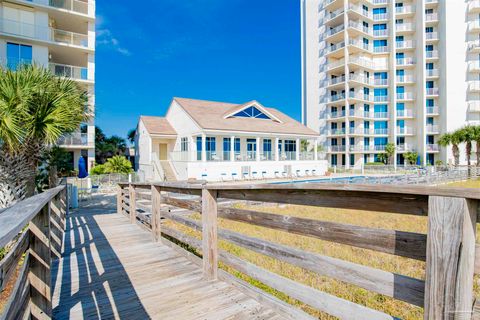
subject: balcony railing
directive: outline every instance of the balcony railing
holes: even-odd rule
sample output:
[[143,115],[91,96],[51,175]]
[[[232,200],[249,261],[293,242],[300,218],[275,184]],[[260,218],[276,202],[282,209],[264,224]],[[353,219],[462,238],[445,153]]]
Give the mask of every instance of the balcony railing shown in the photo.
[[398,135],[412,135],[416,132],[415,131],[413,127],[397,127],[397,131],[396,129]]
[[342,129],[332,129],[328,130],[328,135],[344,135],[346,132],[345,128],[340,128]]
[[468,4],[468,10],[471,11],[480,11],[480,1],[478,0],[470,0]]
[[404,93],[397,93],[396,95],[397,99],[402,100],[413,100],[414,98],[414,93],[412,92],[406,92]]
[[399,83],[411,83],[415,82],[415,77],[411,75],[397,75],[396,77],[396,81]]
[[87,2],[75,0],[49,0],[49,6],[51,6],[57,8],[71,11],[87,15],[94,15],[95,7],[95,1],[91,0],[88,0]]
[[389,49],[388,46],[376,46],[378,47],[373,47],[373,52],[376,53],[387,53]]
[[58,145],[65,146],[94,146],[94,142],[92,138],[90,142],[87,133],[79,133],[77,132],[60,137],[58,141]]
[[427,125],[426,128],[426,132],[429,133],[438,133],[439,131],[438,125]]
[[431,106],[426,107],[426,114],[429,115],[434,115],[439,114],[439,107],[437,106]]
[[390,98],[386,95],[382,95],[384,96],[374,96],[374,102],[387,102],[389,99]]
[[359,92],[350,92],[349,94],[349,98],[356,99],[360,100],[373,102],[374,100],[374,96],[370,94],[366,94]]
[[438,13],[429,13],[431,14],[426,14],[425,17],[426,22],[438,21]]
[[476,31],[480,29],[480,20],[476,20],[474,21],[470,21],[468,24],[468,30],[471,31]]
[[328,113],[328,117],[333,119],[334,118],[338,118],[345,117],[346,114],[344,110],[343,111],[331,112]]
[[396,24],[395,27],[397,32],[402,32],[402,31],[406,32],[413,31],[414,29],[414,25],[411,23],[398,23],[400,24]]
[[415,62],[413,58],[407,57],[405,58],[396,58],[396,64],[399,66],[404,66],[415,65]]
[[327,68],[329,70],[336,68],[345,64],[345,61],[342,57],[342,59],[328,63]]
[[338,77],[332,78],[328,80],[328,85],[333,85],[345,82],[345,76],[340,76]]
[[326,16],[326,21],[327,21],[331,20],[344,13],[343,7],[339,9],[332,12],[329,12]]
[[384,29],[380,30],[375,30],[373,31],[373,35],[376,37],[387,37],[388,35],[388,29]]
[[349,45],[351,45],[359,48],[364,50],[371,51],[372,51],[372,45],[367,43],[365,43],[361,40],[355,39],[349,39]]
[[388,128],[375,128],[374,130],[374,134],[379,135],[388,135]]
[[439,70],[437,69],[426,69],[426,76],[429,77],[438,77],[439,75]]
[[364,9],[360,6],[359,5],[349,4],[349,10],[353,11],[370,19],[372,19],[372,14],[368,11]]
[[329,152],[344,152],[346,150],[346,146],[344,145],[332,145],[327,147]]
[[329,102],[333,102],[345,99],[345,94],[335,94],[337,95],[333,95],[329,97]]
[[395,8],[395,12],[398,14],[410,14],[415,12],[415,8],[413,6],[407,5],[409,6],[405,6],[397,7]]
[[426,40],[437,40],[438,38],[438,33],[436,32],[429,32],[425,33],[425,36]]
[[427,144],[426,146],[426,150],[432,152],[434,152],[439,151],[439,147],[438,144]]
[[430,51],[426,51],[426,58],[429,59],[433,59],[438,58],[438,52],[437,50],[434,50]]
[[439,93],[439,89],[437,88],[426,88],[426,94],[429,95],[438,95]]
[[88,75],[88,68],[59,64],[53,63],[49,63],[49,67],[52,73],[57,76],[62,77],[71,78],[77,80],[89,80]]
[[373,79],[362,74],[353,74],[349,76],[349,80],[351,81],[355,81],[361,83],[369,85],[372,85],[373,83]]
[[397,117],[407,118],[408,117],[414,117],[414,113],[413,110],[403,109],[405,110],[397,110]]
[[396,48],[402,49],[403,48],[414,48],[415,46],[414,42],[411,40],[405,40],[403,41],[396,41]]
[[468,50],[472,51],[475,50],[480,50],[480,40],[476,40],[472,41],[469,41],[468,44]]
[[57,29],[53,29],[46,26],[41,26],[33,24],[25,23],[13,20],[4,19],[0,19],[0,32],[43,41],[49,41],[85,47],[89,47],[89,40],[87,35]]
[[403,152],[412,151],[414,150],[414,147],[412,145],[408,144],[404,143],[406,144],[400,144],[396,146],[396,150],[399,152]]
[[344,30],[344,25],[342,24],[340,25],[328,30],[326,34],[328,38],[329,37],[332,36]]
[[472,101],[468,102],[468,111],[471,112],[480,112],[480,101]]
[[480,91],[480,81],[476,80],[478,81],[470,81],[468,87],[469,90],[472,91]]
[[373,20],[375,21],[388,20],[389,15],[387,14],[389,13],[382,13],[378,14],[373,14]]
[[480,61],[476,60],[478,61],[469,61],[468,64],[468,69],[470,72],[473,71],[479,71],[480,69]]
[[388,2],[388,0],[373,0],[372,3],[376,5],[378,5],[387,4]]
[[342,42],[334,44],[335,45],[330,45],[327,49],[328,52],[330,53],[340,49],[344,47],[345,47],[345,42],[342,41]]
[[372,29],[364,25],[363,24],[362,22],[351,20],[350,19],[348,24],[350,28],[353,28],[367,34],[371,35],[372,33]]

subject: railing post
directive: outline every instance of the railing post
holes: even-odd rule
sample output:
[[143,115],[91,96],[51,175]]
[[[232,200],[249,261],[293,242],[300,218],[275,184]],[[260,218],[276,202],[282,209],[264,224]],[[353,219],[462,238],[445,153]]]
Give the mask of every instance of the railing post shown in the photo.
[[154,241],[158,242],[160,240],[161,236],[161,188],[157,186],[152,185],[151,188],[152,216],[151,214],[151,225],[152,233]]
[[135,186],[131,184],[129,186],[129,210],[131,223],[136,223],[136,197]]
[[117,194],[117,213],[119,214],[123,213],[122,203],[123,201],[123,189],[121,185],[118,185]]
[[51,270],[50,225],[50,203],[47,203],[42,209],[31,221],[29,225],[29,253],[30,257],[29,262],[29,268],[30,296],[31,312],[32,318],[40,319],[51,318],[52,313],[51,276]]
[[424,319],[451,319],[456,318],[471,319],[473,300],[473,285],[475,250],[476,216],[478,201],[460,198],[429,196],[427,249],[424,314]]
[[203,187],[202,192],[202,240],[203,262],[203,274],[206,279],[211,280],[217,279],[218,263],[217,225],[217,192],[214,190],[209,190]]

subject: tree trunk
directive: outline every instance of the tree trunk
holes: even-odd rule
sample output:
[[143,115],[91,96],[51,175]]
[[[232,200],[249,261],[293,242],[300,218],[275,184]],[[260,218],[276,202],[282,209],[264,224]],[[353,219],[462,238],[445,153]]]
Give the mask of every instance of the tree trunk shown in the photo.
[[26,188],[28,179],[33,175],[34,175],[28,164],[28,160],[23,153],[10,154],[4,150],[0,149],[0,208],[5,208],[14,204],[15,202],[23,200],[27,194]]
[[470,166],[471,164],[471,157],[472,145],[470,141],[466,143],[466,151],[467,165]]
[[480,167],[480,140],[477,140],[476,143],[476,163],[477,161],[476,166],[479,167]]
[[459,166],[459,159],[460,155],[458,145],[454,144],[453,146],[452,144],[452,151],[454,158],[454,163],[456,167]]
[[49,168],[49,188],[53,188],[57,186],[58,182],[58,178],[57,167],[56,165],[51,165]]

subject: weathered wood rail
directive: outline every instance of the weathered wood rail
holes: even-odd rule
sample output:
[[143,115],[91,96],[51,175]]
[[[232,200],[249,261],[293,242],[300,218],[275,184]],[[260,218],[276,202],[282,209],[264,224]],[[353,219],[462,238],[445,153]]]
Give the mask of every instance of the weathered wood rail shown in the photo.
[[[65,218],[68,210],[66,186],[60,186],[27,199],[14,205],[0,213],[0,249],[15,241],[8,253],[0,262],[0,292],[11,281],[15,280],[14,285],[6,306],[0,315],[0,319],[46,319],[51,317],[52,309],[51,266],[54,259],[60,258],[65,224]],[[16,281],[13,277],[17,275]]]
[[[480,272],[480,251],[475,244],[477,216],[479,212],[480,191],[473,189],[439,188],[413,186],[300,184],[288,185],[223,185],[163,184],[120,184],[117,198],[118,212],[128,215],[132,224],[141,221],[150,228],[154,241],[168,242],[165,237],[173,238],[201,252],[204,277],[211,279],[225,276],[225,272],[217,268],[219,261],[277,290],[318,310],[343,319],[392,319],[392,316],[315,289],[261,268],[230,253],[218,249],[219,239],[302,268],[311,272],[347,283],[424,308],[424,319],[470,319],[473,314],[474,297],[473,292],[474,274]],[[232,220],[375,251],[426,262],[425,280],[405,276],[314,253],[248,236],[228,230],[218,229],[217,218]],[[227,199],[352,209],[428,216],[428,234],[363,227],[254,211],[218,205],[219,198]],[[168,219],[201,232],[202,241],[161,224],[162,219]],[[167,209],[170,206],[202,213],[201,222]],[[139,215],[140,200],[151,200],[151,215]],[[192,195],[180,198],[174,194]]]

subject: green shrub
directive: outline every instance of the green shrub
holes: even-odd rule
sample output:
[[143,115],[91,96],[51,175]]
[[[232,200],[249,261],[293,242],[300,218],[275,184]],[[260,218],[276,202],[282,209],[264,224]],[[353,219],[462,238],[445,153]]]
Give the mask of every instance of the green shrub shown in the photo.
[[90,174],[94,175],[98,175],[105,174],[106,172],[106,170],[105,165],[100,164],[96,164],[92,169],[91,167]]
[[108,159],[104,166],[105,166],[105,173],[122,173],[127,174],[133,172],[131,163],[129,160],[122,156],[115,156],[113,157]]
[[369,165],[382,166],[386,164],[382,162],[381,162],[371,162],[367,163],[364,165]]

